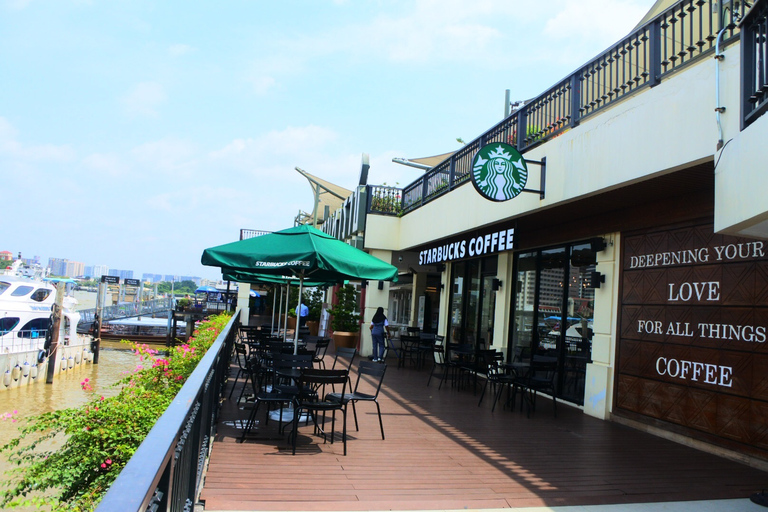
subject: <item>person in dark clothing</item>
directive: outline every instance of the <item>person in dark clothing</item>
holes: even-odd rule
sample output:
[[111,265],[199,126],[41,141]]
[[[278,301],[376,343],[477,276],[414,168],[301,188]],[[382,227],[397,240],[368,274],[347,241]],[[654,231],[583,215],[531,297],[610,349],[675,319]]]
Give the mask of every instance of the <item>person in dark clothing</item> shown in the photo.
[[385,342],[384,335],[389,336],[389,330],[388,321],[384,313],[383,307],[378,307],[374,315],[370,326],[373,343],[373,362],[384,362]]

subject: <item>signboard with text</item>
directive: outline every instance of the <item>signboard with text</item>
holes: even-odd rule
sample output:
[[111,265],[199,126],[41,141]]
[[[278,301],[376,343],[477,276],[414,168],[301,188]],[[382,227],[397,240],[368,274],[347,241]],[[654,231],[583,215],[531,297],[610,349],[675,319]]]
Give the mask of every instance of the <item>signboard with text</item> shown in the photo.
[[129,286],[140,286],[140,280],[136,279],[132,279],[126,278],[124,281],[125,284]]
[[712,224],[627,236],[623,238],[622,282],[616,401],[617,408],[678,425],[686,429],[726,440],[729,446],[741,445],[768,450],[768,431],[763,427],[768,419],[768,242],[714,234]]
[[101,277],[101,281],[102,283],[115,284],[119,284],[119,279],[121,279],[117,276],[102,275]]

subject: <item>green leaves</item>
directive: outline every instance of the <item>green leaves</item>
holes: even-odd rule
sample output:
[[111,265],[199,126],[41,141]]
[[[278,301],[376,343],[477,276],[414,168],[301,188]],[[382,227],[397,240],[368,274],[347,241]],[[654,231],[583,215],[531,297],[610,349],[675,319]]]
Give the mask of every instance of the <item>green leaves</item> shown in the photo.
[[[148,347],[133,344],[133,348],[142,357],[142,364],[128,377],[118,383],[122,388],[116,396],[107,399],[97,394],[85,406],[49,412],[32,418],[20,431],[20,436],[0,447],[0,452],[7,454],[9,460],[18,465],[2,483],[6,489],[0,493],[0,506],[32,505],[37,506],[48,505],[57,510],[89,511],[94,509],[103,495],[171,402],[187,378],[229,320],[229,315],[218,315],[199,325],[198,329],[185,345],[178,346],[165,357]],[[85,380],[82,386],[85,392],[91,391]]]

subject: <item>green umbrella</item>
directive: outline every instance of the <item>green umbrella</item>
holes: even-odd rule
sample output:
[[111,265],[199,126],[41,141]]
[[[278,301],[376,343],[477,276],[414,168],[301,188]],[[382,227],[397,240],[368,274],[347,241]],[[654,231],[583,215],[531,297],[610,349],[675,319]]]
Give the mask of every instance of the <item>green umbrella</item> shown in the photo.
[[203,253],[201,260],[202,265],[221,267],[225,271],[241,271],[272,275],[293,275],[303,279],[330,282],[359,279],[393,281],[397,281],[397,268],[310,226],[302,225],[280,231],[206,249]]
[[[397,281],[397,268],[310,226],[302,225],[280,231],[218,246],[204,250],[201,260],[202,265],[221,267],[226,272],[237,271],[278,276],[293,275],[299,278],[299,296],[300,298],[305,279],[320,282],[338,282],[357,279],[391,281]],[[294,341],[298,343],[298,328]]]

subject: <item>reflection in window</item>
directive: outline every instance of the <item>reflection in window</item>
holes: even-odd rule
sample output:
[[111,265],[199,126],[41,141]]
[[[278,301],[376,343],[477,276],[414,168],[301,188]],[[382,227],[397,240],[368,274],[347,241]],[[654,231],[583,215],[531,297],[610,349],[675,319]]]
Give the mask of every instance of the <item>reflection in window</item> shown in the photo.
[[30,298],[38,302],[42,302],[51,294],[51,290],[42,288],[38,289],[32,294]]
[[0,319],[0,335],[3,335],[11,331],[18,324],[20,319],[17,317],[5,317]]
[[33,286],[20,286],[11,292],[11,296],[24,296],[28,294],[33,290]]

